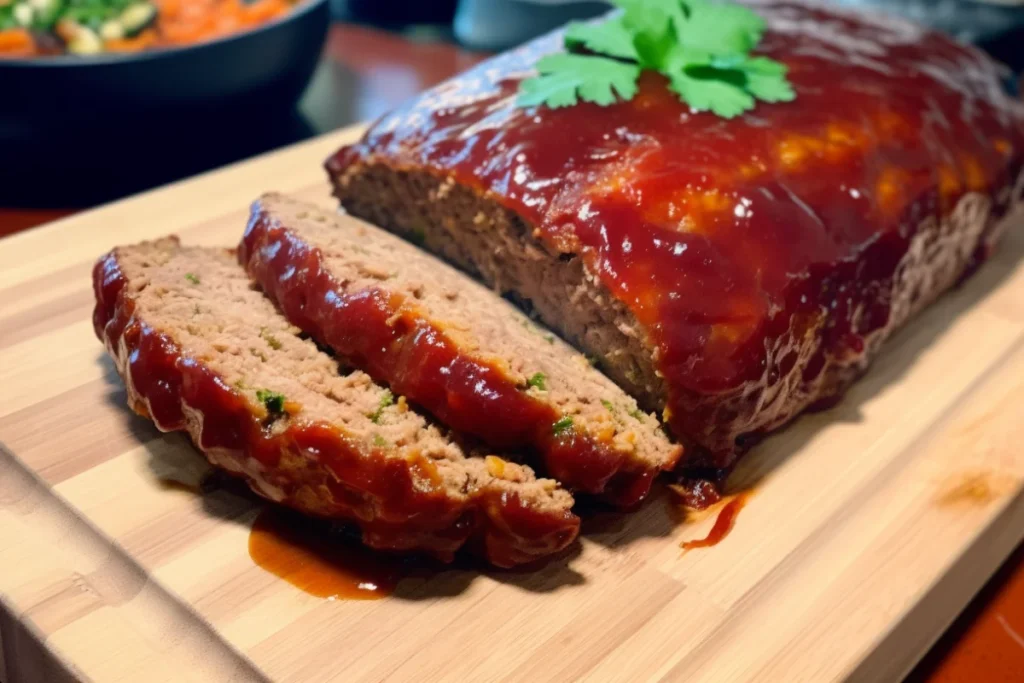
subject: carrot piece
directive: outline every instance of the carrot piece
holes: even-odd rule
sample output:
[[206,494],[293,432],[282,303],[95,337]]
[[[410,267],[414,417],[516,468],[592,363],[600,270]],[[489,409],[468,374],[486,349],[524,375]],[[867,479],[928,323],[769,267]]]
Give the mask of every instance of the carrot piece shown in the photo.
[[150,28],[144,30],[137,35],[130,38],[114,39],[104,41],[104,50],[114,52],[137,52],[148,48],[157,43],[157,34],[154,29]]
[[7,57],[20,56],[31,56],[38,52],[31,34],[27,30],[21,29],[9,29],[0,31],[0,55]]

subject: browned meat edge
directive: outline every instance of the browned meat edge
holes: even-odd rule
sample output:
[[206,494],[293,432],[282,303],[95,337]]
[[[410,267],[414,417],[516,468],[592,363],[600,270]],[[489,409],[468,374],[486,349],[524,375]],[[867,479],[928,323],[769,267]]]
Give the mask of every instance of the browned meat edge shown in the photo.
[[273,193],[257,201],[239,251],[242,265],[292,322],[355,365],[429,411],[451,427],[473,435],[496,448],[536,448],[545,471],[571,489],[602,495],[622,507],[634,505],[646,495],[657,472],[673,467],[682,450],[667,439],[654,415],[640,413],[634,400],[592,367],[585,357],[541,329],[492,292],[410,244],[372,226]]
[[[668,390],[656,369],[654,347],[632,315],[574,255],[556,253],[534,236],[533,226],[495,200],[428,168],[399,166],[385,158],[372,157],[345,167],[336,166],[334,157],[326,164],[337,196],[347,212],[417,242],[523,304],[580,349],[600,360],[603,371],[636,399],[644,410],[663,411]],[[990,251],[1014,212],[998,222],[988,212],[992,199],[976,192],[965,195],[946,219],[921,222],[897,268],[891,291],[892,311],[889,322],[866,339],[863,354],[842,358],[830,358],[814,383],[787,388],[784,399],[768,404],[735,442],[726,447],[705,441],[699,434],[676,434],[688,447],[680,468],[701,477],[721,478],[758,436],[780,427],[810,406],[828,404],[865,370],[885,340],[908,319],[956,283],[981,254]],[[745,398],[739,391],[693,399],[717,403],[722,415],[739,414]],[[1020,186],[1013,193],[1019,202]]]
[[[497,566],[509,566],[535,560],[564,548],[578,535],[579,519],[571,513],[572,498],[552,482],[535,480],[529,470],[497,459],[468,457],[399,400],[375,420],[358,412],[361,399],[376,402],[384,390],[368,381],[347,378],[330,391],[366,393],[336,398],[301,383],[294,367],[285,375],[277,370],[278,364],[299,363],[313,374],[337,365],[282,319],[260,293],[249,288],[247,278],[228,250],[180,248],[174,238],[118,249],[98,260],[93,274],[96,303],[93,323],[125,382],[130,406],[165,431],[185,431],[213,464],[244,478],[257,494],[314,516],[355,522],[368,546],[391,550],[423,550],[448,561],[456,549],[467,543]],[[264,386],[288,389],[292,401],[276,416],[239,377],[215,371],[215,367],[243,367]],[[386,433],[395,443],[377,442],[377,423],[395,422]],[[328,415],[332,400],[349,414]],[[207,329],[220,330],[214,339],[205,339]],[[263,339],[266,347],[245,349]],[[195,310],[194,319],[181,311]]]

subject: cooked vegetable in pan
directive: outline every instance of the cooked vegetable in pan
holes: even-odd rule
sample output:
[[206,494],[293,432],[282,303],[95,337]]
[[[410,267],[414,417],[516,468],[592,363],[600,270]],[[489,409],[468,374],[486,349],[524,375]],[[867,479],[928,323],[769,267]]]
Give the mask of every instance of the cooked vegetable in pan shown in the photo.
[[0,0],[0,57],[25,57],[60,54],[91,55],[108,52],[134,52],[151,48],[191,44],[238,32],[266,22],[288,12],[297,0],[103,0]]

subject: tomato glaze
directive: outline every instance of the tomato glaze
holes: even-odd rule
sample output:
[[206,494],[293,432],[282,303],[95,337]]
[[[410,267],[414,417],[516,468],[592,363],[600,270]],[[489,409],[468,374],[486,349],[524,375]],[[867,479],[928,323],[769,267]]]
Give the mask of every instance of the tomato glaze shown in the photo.
[[274,299],[291,322],[330,347],[354,365],[426,409],[450,427],[476,437],[496,448],[534,448],[542,455],[544,471],[570,489],[596,494],[622,508],[638,504],[647,494],[658,469],[616,447],[610,439],[603,441],[573,426],[555,435],[552,425],[562,417],[551,404],[533,398],[501,369],[463,350],[401,293],[373,287],[350,292],[326,269],[320,249],[313,248],[266,213],[257,202],[239,249],[239,258],[244,267]]
[[126,285],[115,251],[99,260],[92,272],[96,302],[93,319],[96,334],[105,344],[127,386],[133,410],[149,418],[163,431],[186,431],[212,463],[246,479],[253,491],[274,501],[320,518],[353,520],[359,526],[364,544],[384,550],[422,550],[448,562],[459,547],[468,543],[496,566],[511,566],[538,559],[566,547],[578,534],[579,519],[568,511],[543,509],[528,504],[512,491],[489,490],[466,502],[446,494],[434,480],[402,458],[388,457],[376,450],[367,454],[337,426],[316,422],[292,421],[282,432],[270,430],[241,394],[234,391],[205,365],[182,351],[171,338],[135,316],[136,303]]
[[393,168],[423,168],[475,189],[538,227],[537,237],[559,252],[581,255],[586,266],[644,325],[667,389],[666,419],[677,436],[704,448],[688,450],[685,463],[702,468],[729,468],[748,437],[778,426],[812,403],[837,394],[866,364],[867,353],[896,325],[925,302],[920,284],[906,285],[915,235],[938,240],[960,200],[971,193],[975,217],[954,224],[980,228],[945,253],[955,255],[954,278],[986,257],[995,239],[994,227],[1013,202],[1024,151],[1024,112],[1001,91],[999,71],[982,52],[889,16],[859,14],[804,2],[764,0],[750,4],[767,19],[768,31],[756,51],[785,63],[798,98],[792,103],[760,104],[751,113],[729,120],[689,110],[655,73],[644,73],[634,99],[604,107],[586,103],[559,109],[514,107],[515,91],[539,56],[560,48],[558,33],[505,54],[439,86],[375,124],[360,143],[343,149],[326,164],[334,175],[353,164],[381,161]]
[[370,600],[386,598],[393,593],[398,583],[408,572],[404,558],[375,552],[354,543],[349,539],[343,539],[323,526],[284,512],[282,508],[268,507],[261,511],[253,523],[248,542],[249,555],[255,564],[311,595],[332,600]]
[[738,515],[745,505],[749,496],[749,492],[745,492],[736,495],[719,510],[712,528],[704,538],[685,541],[680,546],[684,552],[694,549],[712,547],[717,545],[727,536],[734,526]]

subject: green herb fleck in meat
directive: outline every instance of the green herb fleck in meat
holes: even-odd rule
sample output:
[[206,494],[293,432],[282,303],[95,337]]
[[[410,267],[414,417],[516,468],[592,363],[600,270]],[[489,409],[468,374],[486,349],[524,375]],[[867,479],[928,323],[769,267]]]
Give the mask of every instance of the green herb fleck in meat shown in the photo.
[[284,411],[284,406],[285,398],[283,394],[264,389],[259,389],[256,393],[257,400],[261,401],[271,415],[281,415]]
[[383,414],[383,411],[394,404],[394,397],[391,391],[386,389],[382,395],[377,409],[368,415],[372,422],[379,424]]
[[379,434],[374,434],[373,438],[373,442],[375,446],[380,447],[385,447],[389,445],[389,442],[383,437]]
[[546,375],[541,372],[537,372],[527,380],[527,385],[530,387],[534,387],[542,391],[546,391]]
[[264,339],[271,348],[275,350],[279,350],[283,347],[281,343],[266,327],[262,327],[260,331],[260,337]]
[[200,285],[200,278],[192,273],[186,273],[184,277],[189,282],[194,285]]
[[601,403],[609,412],[613,413],[617,412],[615,406],[609,401],[605,399],[601,399]]
[[644,422],[645,415],[639,408],[635,408],[628,411],[628,414],[639,421]]
[[573,424],[573,418],[567,415],[561,418],[553,424],[552,431],[555,436],[559,436],[572,428]]

